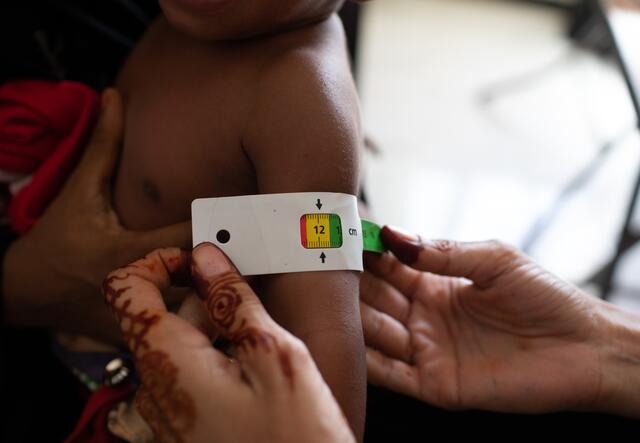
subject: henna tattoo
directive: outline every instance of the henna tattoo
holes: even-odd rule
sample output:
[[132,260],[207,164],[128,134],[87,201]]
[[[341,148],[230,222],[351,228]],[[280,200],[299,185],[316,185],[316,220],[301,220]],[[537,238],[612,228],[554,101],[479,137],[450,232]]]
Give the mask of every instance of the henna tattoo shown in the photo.
[[[186,390],[177,387],[178,369],[166,353],[152,349],[146,337],[153,326],[161,320],[161,314],[150,314],[146,308],[136,313],[131,310],[132,298],[124,296],[129,291],[135,291],[135,284],[117,288],[116,281],[125,286],[125,281],[134,275],[139,274],[142,269],[155,275],[165,272],[173,284],[190,281],[190,252],[181,250],[180,254],[162,256],[164,251],[160,251],[158,256],[151,256],[123,268],[117,274],[113,274],[104,281],[102,288],[105,300],[113,312],[121,328],[124,338],[133,354],[142,384],[138,390],[135,401],[139,412],[150,425],[157,439],[162,442],[179,443],[184,441],[183,435],[195,425],[196,411],[194,400]],[[138,275],[141,279],[146,277]]]
[[235,272],[228,272],[221,275],[209,282],[202,278],[194,268],[193,273],[193,286],[200,298],[204,300],[206,308],[213,322],[227,334],[231,334],[236,318],[236,312],[242,301],[241,297],[235,285],[245,283],[240,276]]
[[126,287],[118,289],[119,290],[114,289],[112,285],[114,281],[122,281],[128,278],[129,274],[124,275],[112,275],[103,281],[102,286],[102,292],[106,302],[109,306],[113,306],[115,303],[130,287]]
[[145,309],[137,313],[130,312],[131,298],[127,299],[120,303],[121,297],[132,287],[128,286],[116,289],[113,285],[115,281],[124,281],[133,275],[136,270],[144,269],[153,275],[166,272],[172,284],[184,286],[190,284],[191,258],[190,251],[181,250],[179,254],[168,254],[164,257],[162,251],[158,252],[158,256],[150,256],[121,268],[121,275],[113,274],[104,281],[102,289],[106,302],[111,308],[122,331],[125,340],[135,356],[143,349],[149,349],[149,345],[145,337],[153,325],[160,321],[160,315],[150,314]]
[[118,303],[120,298],[131,289],[131,286],[115,289],[112,284],[116,280],[124,280],[130,276],[130,274],[125,274],[121,276],[114,275],[105,280],[103,284],[103,292],[106,302],[110,307],[120,327],[124,339],[134,356],[137,356],[142,349],[149,349],[149,343],[145,338],[152,326],[160,320],[160,316],[156,314],[149,314],[146,309],[136,313],[130,312],[131,298],[127,299],[122,303]]
[[253,327],[244,327],[246,321],[242,320],[238,331],[230,336],[230,341],[238,348],[244,349],[248,346],[255,350],[259,345],[269,354],[273,349],[277,354],[280,367],[282,373],[288,381],[291,388],[293,388],[294,382],[294,373],[289,354],[285,351],[279,349],[278,342],[272,334],[266,332]]
[[169,437],[173,435],[173,431],[166,422],[166,418],[156,403],[154,398],[148,390],[142,384],[137,390],[134,399],[134,404],[135,408],[151,429],[154,437],[154,441],[158,441],[160,443],[170,442]]
[[222,274],[211,281],[207,282],[193,269],[193,284],[200,297],[204,299],[207,310],[211,318],[224,332],[227,338],[235,347],[246,351],[249,347],[255,349],[260,346],[264,351],[269,352],[276,350],[282,373],[293,387],[294,372],[288,353],[280,350],[276,339],[272,334],[254,327],[247,326],[246,318],[236,323],[236,312],[243,301],[236,285],[245,285],[246,283],[236,272],[230,271]]
[[243,283],[238,275],[234,273],[228,273],[221,276],[212,283],[208,291],[208,296],[206,300],[206,307],[213,321],[221,328],[226,331],[230,331],[236,319],[236,312],[242,301],[241,297],[235,286],[236,283]]
[[439,251],[445,253],[445,252],[449,252],[455,248],[456,244],[457,243],[447,240],[434,240],[430,246]]
[[149,351],[136,361],[142,384],[135,398],[136,406],[154,432],[155,438],[164,443],[180,443],[184,441],[183,435],[194,427],[196,414],[194,401],[186,391],[177,387],[177,377],[178,369],[171,361],[166,353],[159,351]]
[[122,269],[130,268],[144,270],[148,271],[152,275],[157,275],[165,271],[169,277],[170,282],[172,286],[183,287],[191,286],[191,251],[181,249],[177,255],[174,250],[167,254],[163,254],[164,250],[159,251],[124,267]]
[[267,352],[271,352],[272,348],[277,346],[276,340],[271,334],[253,327],[244,327],[244,321],[243,321],[237,331],[229,336],[230,341],[238,348],[246,350],[249,345],[253,350],[260,346]]

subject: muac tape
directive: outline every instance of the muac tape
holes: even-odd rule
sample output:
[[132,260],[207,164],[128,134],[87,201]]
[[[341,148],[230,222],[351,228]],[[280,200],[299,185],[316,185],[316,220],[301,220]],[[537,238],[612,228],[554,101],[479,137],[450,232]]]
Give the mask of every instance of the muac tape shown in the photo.
[[221,248],[235,264],[241,274],[245,276],[297,272],[347,270],[363,271],[362,254],[363,250],[383,252],[384,248],[380,239],[380,230],[377,225],[359,218],[356,196],[337,193],[288,193],[202,199],[192,201],[192,230],[194,246],[204,242],[210,242]]

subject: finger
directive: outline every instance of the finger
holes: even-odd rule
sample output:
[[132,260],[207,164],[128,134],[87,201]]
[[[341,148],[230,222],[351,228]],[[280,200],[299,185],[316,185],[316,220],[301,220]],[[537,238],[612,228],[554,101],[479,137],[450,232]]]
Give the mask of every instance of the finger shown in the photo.
[[136,236],[132,242],[133,250],[149,251],[157,248],[170,246],[175,247],[191,249],[191,220],[186,221],[148,231],[134,233]]
[[[172,324],[176,327],[176,322],[162,322],[161,320],[174,316],[169,314],[162,296],[162,291],[173,285],[184,286],[190,282],[190,253],[176,248],[168,248],[155,250],[142,259],[114,271],[105,279],[102,289],[105,299],[115,316],[122,333],[127,344],[136,357],[153,347],[158,347],[158,343],[152,343],[155,337],[166,336],[170,334],[150,334],[150,330]],[[186,329],[196,332],[192,327]],[[185,321],[181,321],[182,324],[188,326]]]
[[409,396],[420,398],[420,386],[418,370],[404,362],[387,357],[378,351],[367,347],[366,355],[368,375],[368,381],[374,385],[381,386],[396,392]]
[[100,190],[107,189],[110,185],[112,175],[118,156],[123,134],[123,107],[120,95],[115,89],[109,88],[102,94],[101,112],[90,142],[80,162],[73,175],[75,179],[81,180],[86,189],[93,190]]
[[151,429],[154,435],[163,435],[163,431],[166,432],[162,425],[164,420],[163,413],[160,407],[160,403],[164,399],[157,399],[152,395],[152,391],[144,386],[144,380],[143,383],[137,390],[135,394],[134,401],[135,409]]
[[189,253],[176,248],[153,251],[144,258],[110,273],[103,283],[103,294],[107,303],[111,308],[122,331],[125,341],[135,356],[151,348],[149,332],[152,328],[157,327],[161,319],[167,315],[167,309],[163,300],[161,290],[168,287],[175,282],[182,282],[188,279],[189,265]]
[[498,241],[476,242],[463,243],[444,240],[429,241],[423,242],[419,237],[408,235],[397,229],[385,226],[381,233],[383,242],[400,261],[418,270],[442,275],[467,278],[479,286],[483,287],[510,268],[522,261],[524,256],[515,249]]
[[270,318],[265,309],[252,289],[238,273],[235,267],[221,250],[209,243],[203,243],[194,249],[192,255],[192,275],[194,288],[203,301],[213,323],[223,335],[235,346],[237,357],[246,373],[248,381],[258,390],[265,389],[279,390],[285,384],[293,385],[296,374],[296,364],[304,359],[304,352],[300,351],[301,343],[283,330]]
[[122,262],[134,260],[150,251],[160,248],[175,247],[187,249],[191,249],[191,221],[186,221],[148,231],[125,231],[121,233],[122,239],[122,243],[127,246],[122,248],[122,252],[118,259]]
[[391,317],[363,303],[360,303],[361,314],[365,341],[368,346],[376,349],[390,356],[407,362],[411,362],[411,339],[409,331],[400,323]]
[[201,332],[203,335],[207,336],[212,343],[215,341],[218,335],[218,330],[212,323],[210,318],[199,298],[196,295],[192,294],[186,297],[178,310],[177,315],[186,321]]
[[[270,330],[273,322],[269,316],[256,295],[246,282],[239,274],[235,267],[221,250],[209,243],[203,243],[194,249],[192,255],[192,272],[193,286],[199,296],[205,303],[206,309],[215,325],[225,337],[232,341],[242,332],[249,329]],[[244,346],[254,346],[250,343],[242,341],[236,344]]]
[[[105,281],[103,287],[105,298],[115,315],[126,342],[134,356],[137,371],[142,382],[136,401],[141,413],[157,432],[159,425],[186,425],[195,415],[192,393],[203,390],[203,370],[206,370],[206,387],[216,393],[219,402],[224,403],[226,397],[239,395],[237,388],[242,386],[239,369],[224,354],[213,348],[211,341],[188,322],[166,310],[161,291],[173,285],[183,285],[190,282],[191,253],[175,248],[155,250],[144,258],[111,273]],[[180,409],[175,415],[167,408],[167,396],[178,402]],[[169,393],[166,386],[172,386]]]
[[425,273],[412,268],[402,263],[393,254],[382,254],[364,253],[364,262],[366,270],[373,275],[382,279],[401,293],[410,300],[414,298],[416,293],[422,285]]
[[[389,315],[399,321],[405,323],[409,316],[411,303],[408,298],[392,285],[392,281],[386,282],[384,276],[379,277],[371,272],[365,271],[362,275],[360,282],[360,297],[362,301],[374,308]],[[385,257],[392,257],[388,253]],[[399,266],[406,267],[399,263]]]

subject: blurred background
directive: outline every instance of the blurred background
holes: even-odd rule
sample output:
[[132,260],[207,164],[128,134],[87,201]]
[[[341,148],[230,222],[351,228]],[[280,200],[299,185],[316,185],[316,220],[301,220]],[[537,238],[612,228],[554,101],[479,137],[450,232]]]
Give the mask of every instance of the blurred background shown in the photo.
[[[635,0],[605,2],[486,0],[397,0],[372,2],[361,8],[355,65],[366,133],[379,152],[367,153],[364,184],[375,219],[420,233],[425,237],[464,240],[500,239],[522,248],[556,274],[586,287],[590,292],[629,308],[640,309],[640,247],[634,248],[636,223],[631,223],[624,242],[620,242],[640,166],[640,139],[637,114],[615,50],[625,51],[627,72],[638,68],[640,61],[640,3]],[[611,260],[618,257],[613,284],[608,284]],[[610,9],[605,16],[598,15],[600,3]],[[618,47],[612,43],[611,31],[619,37]]]

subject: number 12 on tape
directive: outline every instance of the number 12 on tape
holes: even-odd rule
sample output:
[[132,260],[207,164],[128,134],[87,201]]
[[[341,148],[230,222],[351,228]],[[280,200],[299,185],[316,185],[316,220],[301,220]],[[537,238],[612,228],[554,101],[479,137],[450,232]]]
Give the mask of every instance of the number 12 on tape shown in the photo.
[[343,242],[341,222],[339,215],[335,214],[304,214],[300,219],[300,234],[302,246],[307,249],[324,249],[329,248],[333,249],[342,247]]

